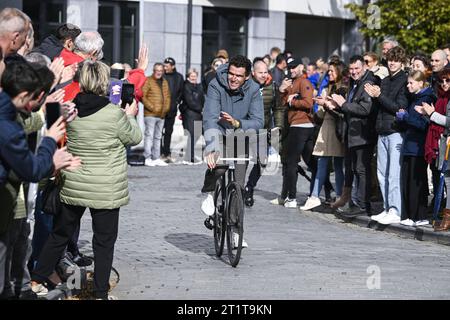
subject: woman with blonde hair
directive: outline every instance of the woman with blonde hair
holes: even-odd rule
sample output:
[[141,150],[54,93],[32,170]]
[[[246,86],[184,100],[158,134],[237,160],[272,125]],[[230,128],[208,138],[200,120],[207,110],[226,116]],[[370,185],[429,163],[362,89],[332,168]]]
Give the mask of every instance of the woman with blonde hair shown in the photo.
[[403,209],[400,223],[409,226],[416,226],[427,224],[428,187],[427,176],[427,165],[424,155],[424,150],[429,121],[426,117],[422,115],[415,110],[415,106],[422,105],[422,103],[432,103],[435,99],[433,95],[433,91],[428,85],[426,75],[420,71],[413,71],[408,77],[407,88],[411,95],[410,103],[407,110],[401,109],[396,113],[397,124],[401,127],[405,129],[403,144],[401,150],[401,197]]
[[79,116],[67,126],[67,146],[72,154],[80,157],[83,165],[80,169],[72,171],[63,171],[61,197],[62,206],[60,214],[55,216],[53,230],[41,253],[32,277],[32,287],[35,292],[46,282],[50,282],[49,277],[86,209],[89,208],[92,218],[93,238],[92,243],[94,255],[94,294],[96,299],[108,299],[109,279],[113,261],[114,247],[118,232],[119,212],[120,208],[129,202],[127,175],[126,146],[138,144],[143,138],[135,117],[138,109],[135,101],[122,110],[119,105],[111,104],[107,96],[110,73],[109,67],[103,63],[88,60],[83,65],[80,75],[80,85],[81,91],[74,100]]

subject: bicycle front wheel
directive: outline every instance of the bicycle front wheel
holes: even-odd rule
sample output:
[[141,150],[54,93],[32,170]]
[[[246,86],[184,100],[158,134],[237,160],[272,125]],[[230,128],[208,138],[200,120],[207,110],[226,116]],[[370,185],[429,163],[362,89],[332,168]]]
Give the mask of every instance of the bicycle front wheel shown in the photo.
[[214,236],[214,240],[216,255],[218,257],[222,256],[224,245],[225,233],[226,223],[224,211],[225,211],[225,203],[223,185],[223,176],[217,180],[217,181],[214,193],[214,204],[215,208],[214,217],[214,230],[213,228]]
[[227,190],[226,213],[227,226],[226,224],[227,234],[227,245],[228,255],[231,266],[236,267],[240,260],[242,247],[244,228],[243,229],[244,221],[244,205],[241,186],[235,182],[231,182]]

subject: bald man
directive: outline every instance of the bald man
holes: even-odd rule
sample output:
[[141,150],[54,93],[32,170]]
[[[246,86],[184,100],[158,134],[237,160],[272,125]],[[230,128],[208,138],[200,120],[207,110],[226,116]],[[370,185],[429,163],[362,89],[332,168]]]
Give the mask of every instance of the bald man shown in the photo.
[[432,53],[430,62],[431,64],[433,73],[431,82],[432,88],[434,88],[438,79],[437,78],[437,73],[444,69],[447,63],[447,55],[444,50],[440,50],[437,50]]
[[15,8],[4,8],[0,13],[0,46],[2,49],[4,57],[7,57],[16,53],[25,43],[30,26],[30,19],[26,14],[19,10]]

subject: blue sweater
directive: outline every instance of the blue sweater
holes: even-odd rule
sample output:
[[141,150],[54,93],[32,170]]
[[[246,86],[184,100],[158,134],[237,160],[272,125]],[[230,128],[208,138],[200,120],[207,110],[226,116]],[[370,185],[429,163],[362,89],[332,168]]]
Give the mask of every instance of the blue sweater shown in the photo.
[[424,148],[429,122],[429,118],[418,113],[414,108],[417,105],[422,105],[423,102],[430,104],[435,102],[435,97],[432,89],[429,86],[411,97],[411,101],[407,110],[407,114],[402,122],[406,128],[402,149],[402,155],[413,156],[424,156]]

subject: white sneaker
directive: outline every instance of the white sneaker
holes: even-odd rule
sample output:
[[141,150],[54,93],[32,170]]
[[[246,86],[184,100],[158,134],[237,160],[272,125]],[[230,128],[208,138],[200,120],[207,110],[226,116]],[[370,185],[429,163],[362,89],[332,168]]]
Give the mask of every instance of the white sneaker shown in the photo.
[[43,284],[33,283],[32,282],[31,289],[37,296],[43,296],[48,294],[48,290]]
[[150,158],[146,158],[148,159],[145,159],[144,165],[147,166],[151,167],[155,166],[155,165],[154,161]]
[[414,226],[415,224],[416,223],[412,220],[408,218],[409,219],[402,220],[401,219],[400,224],[407,226]]
[[282,199],[280,203],[280,198],[278,197],[270,201],[270,204],[277,205],[284,205],[284,201],[282,201]]
[[269,154],[268,159],[267,161],[270,162],[278,163],[281,162],[281,159],[279,154],[277,153],[272,153],[274,154]]
[[430,224],[429,223],[429,221],[427,220],[421,220],[417,221],[413,224],[417,227],[418,226],[422,226]]
[[307,200],[304,205],[300,207],[300,210],[304,210],[305,211],[310,210],[321,205],[321,201],[320,198],[312,196],[309,196]]
[[168,163],[167,163],[161,159],[157,159],[153,161],[156,166],[168,166]]
[[393,224],[396,223],[400,223],[400,218],[398,215],[391,211],[389,211],[386,215],[378,220],[378,223],[385,225]]
[[385,210],[383,211],[379,214],[370,216],[370,219],[378,222],[379,220],[380,219],[387,215],[388,212]]
[[[239,239],[239,234],[237,233],[233,233],[233,249],[236,249],[238,247]],[[242,248],[247,248],[248,246],[248,245],[245,240],[244,238],[242,241]]]
[[212,216],[213,215],[215,210],[214,203],[213,195],[210,192],[205,200],[204,199],[201,205],[201,210],[204,214],[208,216]]
[[292,199],[286,198],[285,202],[284,203],[284,207],[289,208],[297,208],[297,203],[296,199]]

